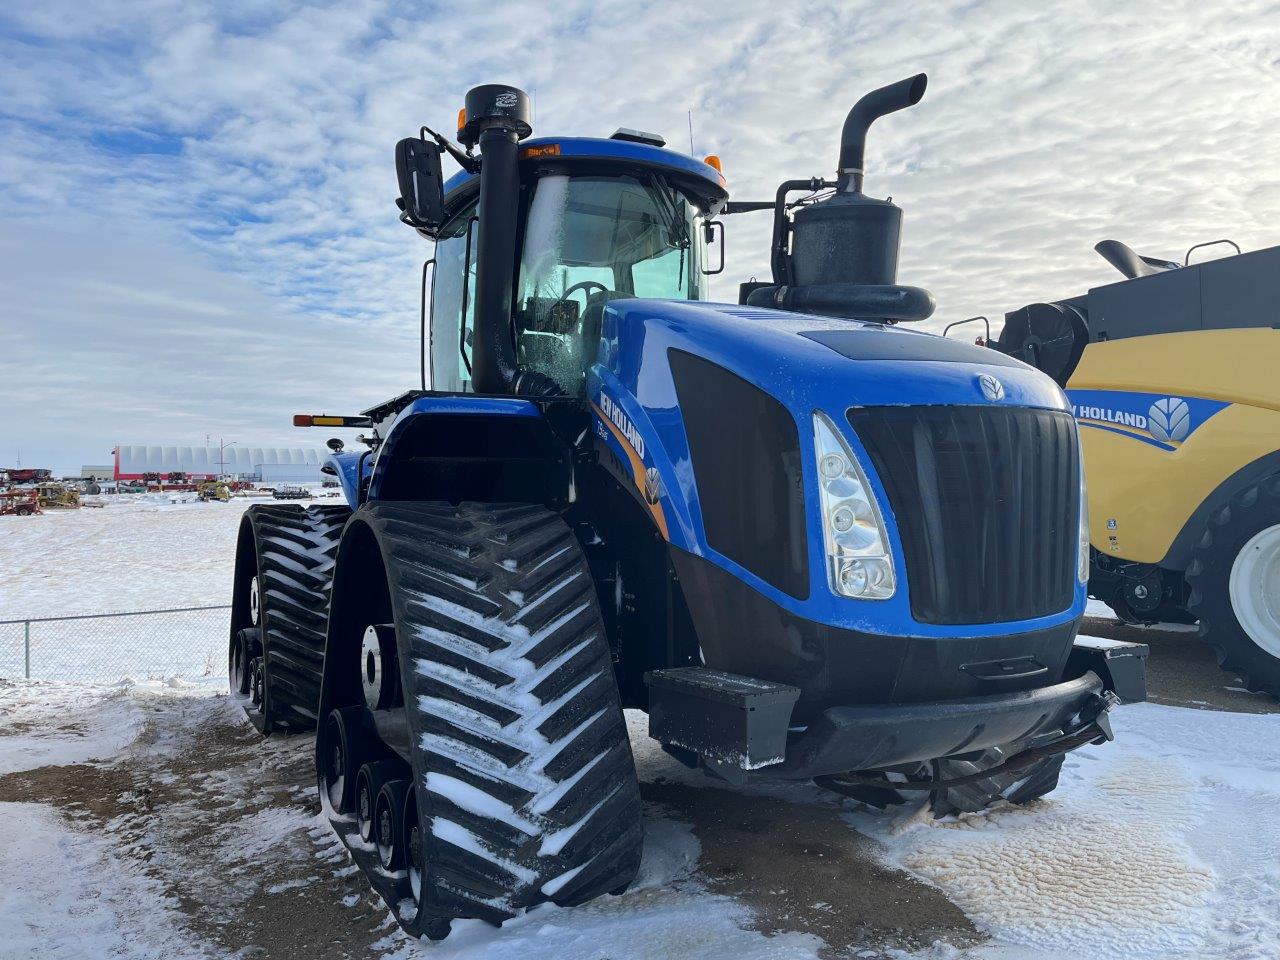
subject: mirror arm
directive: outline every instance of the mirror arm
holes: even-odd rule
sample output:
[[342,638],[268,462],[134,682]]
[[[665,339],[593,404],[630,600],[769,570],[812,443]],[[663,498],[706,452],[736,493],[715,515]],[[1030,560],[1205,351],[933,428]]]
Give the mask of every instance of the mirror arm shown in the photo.
[[428,135],[455,160],[463,170],[469,173],[478,173],[480,166],[480,159],[474,156],[469,150],[465,152],[460,147],[424,124],[420,130],[420,138],[426,140]]

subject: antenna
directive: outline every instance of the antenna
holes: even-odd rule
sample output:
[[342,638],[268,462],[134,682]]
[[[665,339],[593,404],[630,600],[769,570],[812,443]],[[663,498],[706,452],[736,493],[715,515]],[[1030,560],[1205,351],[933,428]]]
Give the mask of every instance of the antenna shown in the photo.
[[694,145],[694,139],[692,119],[692,112],[690,109],[687,113],[690,145],[690,155],[696,155],[696,151]]

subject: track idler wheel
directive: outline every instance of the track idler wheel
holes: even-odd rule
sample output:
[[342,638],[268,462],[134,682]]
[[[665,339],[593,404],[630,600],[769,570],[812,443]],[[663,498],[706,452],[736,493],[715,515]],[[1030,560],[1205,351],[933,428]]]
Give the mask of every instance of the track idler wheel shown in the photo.
[[256,627],[260,627],[260,619],[261,603],[258,577],[255,575],[251,580],[249,590],[249,606],[250,618],[252,626]]
[[360,658],[361,684],[365,703],[370,710],[390,709],[398,704],[400,689],[394,626],[390,624],[368,626],[363,633]]
[[373,817],[374,841],[380,862],[385,870],[393,872],[402,869],[405,864],[406,845],[404,833],[404,805],[410,782],[405,779],[396,779],[384,783],[376,798]]
[[357,773],[365,759],[375,750],[376,732],[366,709],[352,706],[333,710],[329,714],[318,738],[316,749],[318,790],[336,815],[348,815],[354,810]]

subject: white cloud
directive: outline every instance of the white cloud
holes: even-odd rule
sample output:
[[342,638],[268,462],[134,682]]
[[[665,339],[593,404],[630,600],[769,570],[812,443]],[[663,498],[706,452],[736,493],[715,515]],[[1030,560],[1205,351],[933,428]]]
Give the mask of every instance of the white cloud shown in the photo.
[[[697,151],[720,153],[736,197],[765,198],[782,178],[831,173],[842,115],[863,91],[922,69],[931,86],[921,106],[880,122],[870,138],[868,190],[894,196],[907,212],[900,280],[933,289],[942,321],[1075,293],[1112,277],[1089,248],[1105,235],[1125,239],[1145,252],[1174,257],[1195,241],[1229,235],[1250,249],[1276,242],[1271,220],[1280,198],[1280,133],[1272,117],[1280,85],[1280,26],[1268,3],[1127,5],[1071,2],[1053,5],[989,2],[692,5],[678,2],[460,3],[406,6],[367,1],[330,5],[61,2],[0,14],[0,274],[7,294],[0,326],[0,386],[17,428],[0,433],[0,460],[17,441],[65,468],[120,438],[195,442],[208,430],[235,431],[254,441],[276,441],[294,403],[348,411],[415,383],[418,266],[430,249],[395,221],[391,146],[424,122],[448,129],[467,86],[497,79],[535,91],[539,133],[603,135],[619,124],[663,131],[676,149],[687,146],[687,111],[692,110]],[[730,221],[729,270],[715,292],[732,299],[737,280],[767,272],[767,213]],[[150,402],[140,407],[99,385],[134,383],[144,369]]]

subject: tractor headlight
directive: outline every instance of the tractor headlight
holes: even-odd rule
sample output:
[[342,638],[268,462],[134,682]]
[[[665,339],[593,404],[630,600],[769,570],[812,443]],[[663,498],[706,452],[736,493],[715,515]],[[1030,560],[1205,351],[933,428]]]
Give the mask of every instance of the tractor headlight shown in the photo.
[[1090,531],[1083,447],[1077,432],[1079,475],[1079,509],[1078,554],[1077,575],[1079,583],[1088,584],[1090,569]]
[[847,444],[827,416],[816,411],[813,418],[820,497],[829,582],[835,594],[858,599],[885,599],[895,594],[896,582],[892,557],[881,512],[865,473]]

